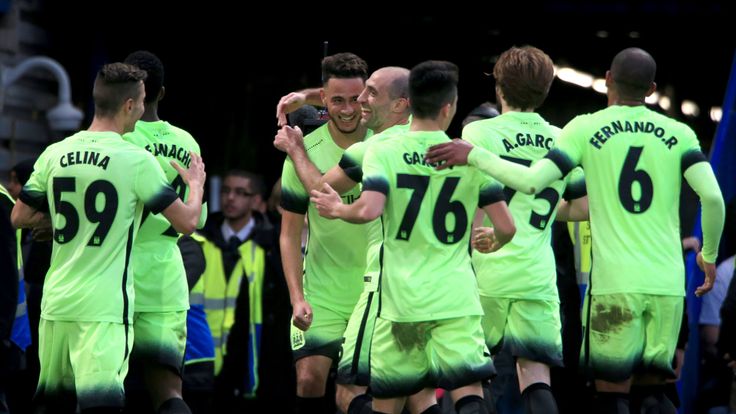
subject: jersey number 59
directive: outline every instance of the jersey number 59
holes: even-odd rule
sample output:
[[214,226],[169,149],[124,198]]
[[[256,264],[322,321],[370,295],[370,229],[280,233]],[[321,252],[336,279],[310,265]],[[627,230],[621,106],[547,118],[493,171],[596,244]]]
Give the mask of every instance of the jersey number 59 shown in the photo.
[[[106,180],[96,180],[89,184],[84,193],[84,199],[83,206],[79,206],[84,212],[86,217],[89,222],[98,224],[87,245],[92,246],[100,246],[104,241],[111,227],[118,208],[118,195],[113,184]],[[55,211],[64,217],[65,223],[64,228],[54,228],[54,240],[60,244],[68,243],[75,237],[79,229],[80,219],[77,207],[69,201],[62,200],[63,193],[70,192],[76,192],[76,177],[54,177],[52,185]],[[99,211],[97,202],[99,194],[103,196],[104,200]]]

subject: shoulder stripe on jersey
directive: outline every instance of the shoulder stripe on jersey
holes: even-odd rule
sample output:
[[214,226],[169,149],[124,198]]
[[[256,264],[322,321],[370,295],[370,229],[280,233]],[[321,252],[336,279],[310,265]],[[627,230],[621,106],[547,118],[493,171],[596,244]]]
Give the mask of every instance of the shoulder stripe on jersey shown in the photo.
[[681,170],[683,174],[689,168],[693,165],[702,162],[707,162],[707,159],[701,150],[692,150],[688,151],[682,156],[681,163]]
[[154,214],[158,214],[167,208],[178,199],[178,196],[171,186],[167,185],[159,191],[159,193],[155,196],[147,203],[145,203],[145,207]]
[[570,183],[566,188],[564,192],[563,197],[567,201],[576,199],[581,198],[587,195],[587,189],[585,180],[581,179]]
[[482,189],[479,196],[478,205],[479,208],[483,208],[483,207],[497,202],[506,200],[505,196],[503,192],[503,187],[496,185],[494,185],[489,187]]
[[553,148],[546,154],[544,158],[551,160],[558,168],[561,172],[563,176],[567,175],[575,166],[571,160],[562,152],[558,148]]
[[380,177],[371,177],[363,180],[363,191],[376,191],[384,194],[385,195],[389,195],[389,184],[384,178]]
[[303,215],[307,213],[309,202],[309,198],[294,193],[282,187],[282,191],[280,205],[281,207],[290,212]]
[[357,163],[347,154],[343,154],[338,164],[340,167],[350,179],[357,183],[362,181],[363,172],[361,166]]
[[49,212],[49,207],[46,195],[44,192],[28,191],[24,188],[19,195],[19,199],[24,203],[37,210],[43,212]]

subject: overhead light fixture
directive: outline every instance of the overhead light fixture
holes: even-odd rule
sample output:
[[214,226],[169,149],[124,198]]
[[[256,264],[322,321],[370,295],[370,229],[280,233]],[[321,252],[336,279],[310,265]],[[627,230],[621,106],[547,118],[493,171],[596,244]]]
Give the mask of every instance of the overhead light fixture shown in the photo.
[[650,95],[645,98],[645,102],[648,104],[652,105],[657,103],[659,99],[659,93],[655,91]]
[[589,88],[593,85],[593,77],[587,73],[581,72],[571,68],[567,67],[563,67],[558,69],[557,73],[557,77],[562,80],[566,82],[574,84],[582,87]]
[[663,110],[668,111],[671,107],[671,101],[669,97],[664,95],[659,98],[658,104]]
[[698,105],[694,102],[689,100],[683,100],[681,106],[681,112],[685,115],[689,116],[696,117],[700,114],[700,110]]
[[598,78],[593,81],[592,87],[595,91],[603,94],[607,93],[607,90],[606,83],[605,79],[599,78]]
[[722,117],[722,108],[720,107],[712,107],[709,114],[712,121],[716,122],[720,122]]

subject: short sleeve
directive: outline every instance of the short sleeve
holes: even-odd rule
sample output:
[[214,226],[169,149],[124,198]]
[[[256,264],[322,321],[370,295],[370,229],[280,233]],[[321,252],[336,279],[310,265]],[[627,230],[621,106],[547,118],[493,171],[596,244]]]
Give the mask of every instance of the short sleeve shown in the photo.
[[545,157],[549,159],[559,168],[563,175],[567,175],[572,169],[580,164],[582,160],[583,150],[585,135],[579,132],[583,123],[583,117],[576,117],[565,126],[562,130],[554,148],[553,147]]
[[479,180],[479,192],[478,207],[482,208],[500,201],[505,201],[505,196],[503,192],[503,186],[488,175],[478,172]]
[[31,207],[39,211],[48,212],[49,208],[47,197],[49,168],[49,163],[48,161],[51,150],[47,149],[39,157],[34,166],[33,172],[23,188],[19,196],[20,200]]
[[362,182],[363,186],[362,191],[376,191],[388,196],[389,192],[389,183],[388,168],[381,154],[380,149],[381,145],[372,145],[367,149],[363,163],[364,178]]
[[691,166],[700,162],[707,162],[707,158],[702,151],[696,135],[693,130],[688,127],[685,127],[681,135],[682,143],[681,149],[682,153],[681,160],[681,170],[683,174]]
[[161,212],[171,205],[178,197],[177,193],[174,190],[167,182],[163,171],[153,156],[149,153],[141,150],[141,160],[137,169],[134,186],[136,195],[152,213],[157,214]]
[[357,182],[362,182],[363,172],[362,166],[366,150],[368,145],[367,141],[362,141],[352,145],[345,150],[339,162],[339,166],[352,181]]
[[587,194],[584,172],[582,168],[578,166],[573,169],[565,178],[565,184],[566,182],[565,190],[562,197],[566,200],[571,200],[583,197]]
[[287,157],[282,168],[282,190],[280,206],[290,212],[303,215],[307,212],[309,204],[309,196],[300,180],[299,179],[291,159]]

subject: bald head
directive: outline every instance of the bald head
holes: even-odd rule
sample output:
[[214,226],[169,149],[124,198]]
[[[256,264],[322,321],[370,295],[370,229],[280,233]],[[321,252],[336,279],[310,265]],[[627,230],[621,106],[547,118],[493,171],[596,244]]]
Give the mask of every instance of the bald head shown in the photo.
[[644,97],[649,89],[653,84],[656,72],[656,64],[650,53],[638,48],[627,48],[617,54],[613,59],[610,70],[611,76],[616,85],[618,92],[625,97],[634,98],[640,98]]
[[365,88],[357,100],[361,106],[363,123],[367,127],[378,133],[398,123],[404,123],[409,114],[408,97],[408,88],[409,70],[401,67],[383,67],[373,72],[366,82]]
[[408,98],[408,85],[410,72],[407,68],[389,66],[381,68],[373,72],[371,78],[380,80],[380,84],[385,87],[390,99],[404,98]]

